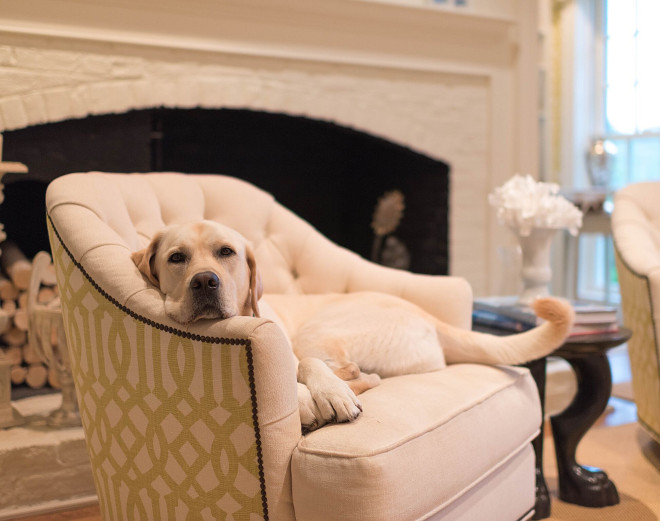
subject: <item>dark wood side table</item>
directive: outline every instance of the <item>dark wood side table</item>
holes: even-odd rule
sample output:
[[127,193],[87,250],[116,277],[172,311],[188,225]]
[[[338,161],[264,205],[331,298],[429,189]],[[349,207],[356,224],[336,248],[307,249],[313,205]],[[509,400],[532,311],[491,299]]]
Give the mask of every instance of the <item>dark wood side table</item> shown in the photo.
[[[610,349],[626,342],[631,336],[631,331],[622,327],[617,332],[573,337],[550,355],[565,359],[573,368],[577,381],[577,392],[572,402],[565,410],[550,418],[557,461],[559,488],[559,496],[563,501],[589,507],[602,507],[619,504],[617,488],[602,469],[579,465],[576,460],[577,445],[604,411],[610,398],[612,387],[611,371],[606,352]],[[543,471],[543,420],[540,434],[533,442],[536,458],[536,511],[533,519],[544,519],[550,516],[550,498]],[[545,413],[546,357],[526,364],[535,380],[539,391],[543,414]],[[501,335],[512,334],[498,330],[476,326],[475,330]]]
[[[577,381],[577,392],[572,402],[565,410],[550,418],[554,441],[559,483],[559,498],[566,502],[588,507],[601,507],[614,505],[620,503],[616,487],[604,471],[598,468],[582,466],[576,462],[577,447],[582,438],[604,411],[610,398],[612,387],[611,369],[606,353],[610,349],[626,342],[631,336],[631,331],[622,327],[616,332],[581,336],[569,338],[566,343],[551,354],[565,360],[573,367]],[[542,443],[543,433],[539,444],[535,439],[535,447],[537,459],[537,486],[546,487],[542,467]],[[542,381],[537,380],[540,394],[545,397],[545,360],[543,360],[543,376]],[[550,515],[548,495],[548,507],[544,513],[542,504],[533,519],[542,519]]]

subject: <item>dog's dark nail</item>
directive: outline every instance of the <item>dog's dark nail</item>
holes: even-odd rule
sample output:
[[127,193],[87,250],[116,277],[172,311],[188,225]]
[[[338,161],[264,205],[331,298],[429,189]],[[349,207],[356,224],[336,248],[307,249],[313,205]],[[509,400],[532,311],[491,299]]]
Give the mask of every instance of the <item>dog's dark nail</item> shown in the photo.
[[305,435],[319,428],[319,425],[317,420],[316,420],[311,423],[305,425],[301,425],[301,431],[303,435]]

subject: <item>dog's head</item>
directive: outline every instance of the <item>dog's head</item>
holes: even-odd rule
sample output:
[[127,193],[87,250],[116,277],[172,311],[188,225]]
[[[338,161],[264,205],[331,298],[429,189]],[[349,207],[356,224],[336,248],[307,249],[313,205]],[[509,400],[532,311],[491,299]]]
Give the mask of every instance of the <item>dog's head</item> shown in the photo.
[[131,255],[140,272],[165,294],[165,312],[178,323],[187,324],[203,318],[222,319],[238,315],[259,316],[258,301],[263,291],[253,252],[246,239],[233,229],[212,221],[200,221],[192,223],[169,226],[157,234],[146,248]]

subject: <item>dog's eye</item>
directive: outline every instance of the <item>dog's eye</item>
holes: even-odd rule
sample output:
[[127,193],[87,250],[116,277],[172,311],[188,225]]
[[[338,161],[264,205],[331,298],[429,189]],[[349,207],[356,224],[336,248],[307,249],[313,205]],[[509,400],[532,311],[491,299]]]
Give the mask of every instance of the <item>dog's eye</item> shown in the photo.
[[223,247],[218,251],[218,255],[224,257],[230,256],[234,254],[235,253],[234,250],[229,247]]
[[181,263],[185,262],[185,255],[179,252],[174,252],[169,256],[168,261],[168,262],[173,263]]

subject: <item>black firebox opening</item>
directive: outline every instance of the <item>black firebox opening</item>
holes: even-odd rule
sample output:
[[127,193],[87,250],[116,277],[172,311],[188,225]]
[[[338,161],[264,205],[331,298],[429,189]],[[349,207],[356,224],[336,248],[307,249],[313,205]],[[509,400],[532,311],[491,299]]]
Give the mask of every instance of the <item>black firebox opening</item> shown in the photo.
[[331,123],[288,115],[233,109],[158,109],[99,116],[44,125],[4,133],[4,158],[28,164],[29,175],[6,175],[5,201],[0,207],[0,217],[9,238],[18,244],[28,257],[48,247],[45,224],[44,196],[47,182],[68,172],[96,170],[121,172],[176,171],[192,173],[220,173],[244,179],[273,194],[278,201],[308,221],[327,237],[367,258],[371,255],[373,239],[371,220],[378,198],[388,191],[397,189],[404,195],[406,206],[403,219],[395,235],[410,251],[410,271],[433,274],[448,274],[448,219],[449,168],[447,164],[388,141]]

